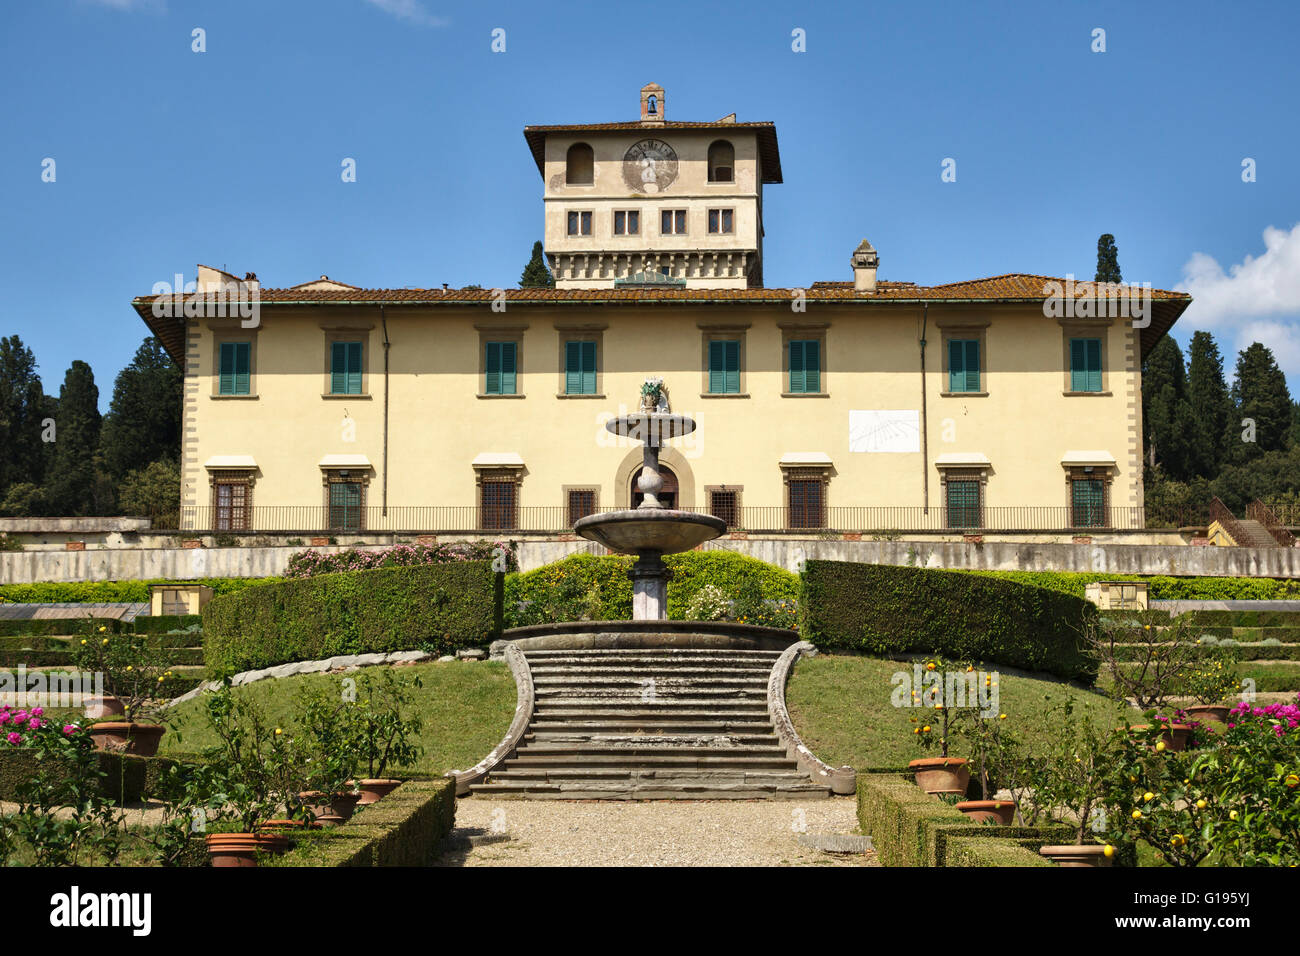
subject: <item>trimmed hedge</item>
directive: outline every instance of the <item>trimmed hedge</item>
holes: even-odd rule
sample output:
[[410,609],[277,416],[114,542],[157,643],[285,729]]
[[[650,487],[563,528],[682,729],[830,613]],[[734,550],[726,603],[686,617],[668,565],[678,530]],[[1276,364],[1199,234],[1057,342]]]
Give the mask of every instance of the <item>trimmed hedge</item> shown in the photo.
[[[578,554],[527,572],[507,574],[505,584],[506,627],[590,618],[594,620],[626,620],[632,617],[632,588],[627,573],[635,560],[630,556],[598,556]],[[745,585],[753,583],[766,601],[796,601],[800,586],[797,575],[762,561],[730,551],[695,551],[665,556],[664,563],[674,574],[667,587],[667,618],[682,620],[691,601],[702,587],[712,584],[734,599]]]
[[1087,584],[1102,581],[1144,581],[1148,583],[1149,598],[1153,600],[1271,600],[1300,599],[1300,580],[1244,577],[1174,576],[1123,574],[1092,572],[1040,572],[963,570],[958,573],[997,578],[1060,591],[1082,598]]
[[949,848],[945,865],[953,867],[1053,867],[1053,863],[1040,855],[1037,851],[1010,840],[989,837],[955,840]]
[[[201,762],[203,758],[197,755],[145,757],[108,752],[98,752],[99,767],[105,774],[101,795],[114,800],[120,805],[137,802],[152,796],[156,793],[159,782],[172,765],[190,765]],[[51,768],[36,759],[32,751],[20,748],[6,748],[0,751],[0,800],[17,801],[20,785],[38,775],[47,775]]]
[[501,632],[501,578],[488,562],[460,562],[451,564],[391,568],[317,576],[268,584],[211,599],[203,614],[205,660],[210,670],[218,674],[261,668],[294,661],[320,659],[338,655],[431,648],[446,654],[460,647],[484,645]]
[[152,587],[162,585],[205,585],[212,588],[216,595],[235,593],[248,587],[282,580],[276,577],[261,578],[205,578],[181,581],[169,579],[128,580],[107,582],[46,582],[0,585],[0,598],[7,602],[24,603],[145,603],[150,601]]
[[952,658],[990,662],[1092,683],[1096,681],[1098,662],[1088,646],[1086,631],[1097,622],[1096,609],[1091,603],[1056,591],[959,572],[817,560],[807,562],[799,604],[800,636],[822,649],[862,651],[879,656],[909,653],[936,653]]
[[296,867],[392,866],[427,866],[434,862],[440,841],[453,829],[455,813],[455,784],[449,777],[433,780],[409,780],[378,802],[361,809],[346,823],[296,839],[294,849],[261,865]]
[[870,835],[878,860],[885,866],[1030,865],[1022,855],[1009,849],[994,855],[974,851],[979,859],[1006,858],[1014,862],[1000,863],[991,862],[969,863],[972,854],[963,854],[964,845],[986,841],[1026,850],[1049,844],[1071,842],[1073,829],[1065,824],[1040,827],[994,826],[980,824],[952,806],[920,789],[909,774],[859,773],[857,788],[858,820],[863,833]]

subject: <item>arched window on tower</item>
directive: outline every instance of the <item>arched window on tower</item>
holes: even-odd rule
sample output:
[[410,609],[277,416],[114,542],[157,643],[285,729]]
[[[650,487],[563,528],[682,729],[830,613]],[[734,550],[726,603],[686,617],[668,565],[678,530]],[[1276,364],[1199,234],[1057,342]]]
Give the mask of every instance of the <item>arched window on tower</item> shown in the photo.
[[573,145],[568,149],[566,157],[566,185],[592,185],[594,181],[594,156],[592,148],[584,143],[578,143]]
[[711,144],[708,151],[708,182],[733,182],[735,157],[733,145],[724,140],[719,140]]
[[648,107],[647,112],[651,115],[657,115],[657,97],[651,95],[648,100]]

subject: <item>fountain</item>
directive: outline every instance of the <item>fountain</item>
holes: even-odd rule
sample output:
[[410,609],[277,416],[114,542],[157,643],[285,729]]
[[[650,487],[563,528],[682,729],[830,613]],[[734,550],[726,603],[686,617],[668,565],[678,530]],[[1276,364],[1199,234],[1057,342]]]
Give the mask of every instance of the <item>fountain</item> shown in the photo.
[[726,528],[725,521],[714,516],[664,508],[658,498],[664,483],[659,467],[660,450],[669,439],[692,433],[697,428],[694,419],[671,413],[662,384],[650,379],[642,389],[642,406],[638,413],[615,418],[605,424],[608,431],[621,436],[644,442],[642,471],[636,483],[644,498],[637,508],[581,518],[574,526],[576,533],[619,553],[637,555],[637,560],[629,572],[633,585],[633,621],[667,619],[666,592],[671,573],[662,560],[663,555],[687,551],[722,534]]

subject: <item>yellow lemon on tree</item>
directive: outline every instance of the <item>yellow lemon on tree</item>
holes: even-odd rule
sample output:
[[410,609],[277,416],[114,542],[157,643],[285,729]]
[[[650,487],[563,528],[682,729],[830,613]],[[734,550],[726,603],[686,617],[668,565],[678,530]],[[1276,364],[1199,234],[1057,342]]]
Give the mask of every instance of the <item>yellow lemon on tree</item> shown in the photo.
[[1136,809],[1132,811],[1131,818],[1135,820],[1140,819],[1143,815],[1141,809]]
[[1229,816],[1230,820],[1236,821],[1238,817],[1238,810],[1231,810]]
[[926,733],[930,733],[931,729],[929,725],[927,725],[922,728],[922,732]]
[[1164,752],[1166,749],[1166,745],[1164,741],[1162,741],[1157,744],[1155,748],[1157,752]]
[[1115,849],[1112,845],[1108,844],[1104,846],[1103,855],[1107,858],[1112,858],[1115,854]]
[[1208,806],[1208,801],[1203,798],[1196,801],[1196,808],[1203,810]]
[[1287,776],[1284,781],[1285,785],[1289,788],[1294,788],[1300,785],[1300,776],[1293,773]]
[[1144,802],[1150,802],[1154,797],[1154,793],[1149,791],[1143,794],[1143,798]]

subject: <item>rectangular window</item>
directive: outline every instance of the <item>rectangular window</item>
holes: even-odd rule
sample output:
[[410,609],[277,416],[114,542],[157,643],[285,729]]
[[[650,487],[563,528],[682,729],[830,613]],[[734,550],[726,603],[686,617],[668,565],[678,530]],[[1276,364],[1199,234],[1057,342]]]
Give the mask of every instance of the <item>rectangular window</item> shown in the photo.
[[789,505],[789,515],[788,526],[793,529],[814,528],[824,528],[825,480],[820,478],[791,478],[788,483]]
[[614,211],[614,235],[639,235],[639,212],[635,210]]
[[980,342],[976,339],[948,339],[949,386],[948,392],[980,392]]
[[1073,527],[1106,527],[1105,514],[1105,483],[1103,479],[1089,478],[1087,479],[1072,479],[1071,486],[1072,522]]
[[981,483],[978,479],[962,480],[951,479],[946,482],[947,516],[947,525],[951,528],[982,528]]
[[567,231],[569,236],[589,236],[592,232],[592,213],[588,211],[569,211],[567,218]]
[[799,394],[820,393],[820,340],[811,340],[792,340],[788,343],[789,355],[789,392]]
[[512,530],[517,528],[517,508],[518,486],[517,478],[483,478],[480,487],[480,495],[481,529],[486,530]]
[[710,340],[709,345],[709,369],[708,390],[710,394],[738,394],[740,390],[740,342],[736,340]]
[[250,384],[251,342],[223,342],[220,346],[219,385],[219,395],[250,395]]
[[665,235],[686,235],[686,210],[662,210],[661,215],[661,233]]
[[597,345],[595,341],[567,341],[565,345],[565,394],[582,394],[595,395],[597,390],[597,372],[596,367]]
[[579,520],[596,512],[596,491],[592,489],[572,489],[567,492],[567,523],[570,528]]
[[709,494],[710,513],[714,516],[724,520],[728,528],[738,527],[740,522],[738,495],[736,491],[711,490]]
[[362,342],[332,342],[331,347],[331,395],[362,394]]
[[491,395],[499,395],[516,394],[516,342],[487,342],[485,360],[485,393]]
[[1077,392],[1102,392],[1102,340],[1098,338],[1071,338],[1070,345],[1071,390]]
[[363,529],[362,510],[362,486],[360,482],[334,481],[329,484],[329,529],[334,530],[359,531]]
[[215,531],[241,531],[250,530],[249,515],[250,483],[246,480],[218,480],[214,485],[215,521]]
[[732,234],[734,230],[734,212],[730,209],[709,209],[708,214],[708,233],[713,234]]

